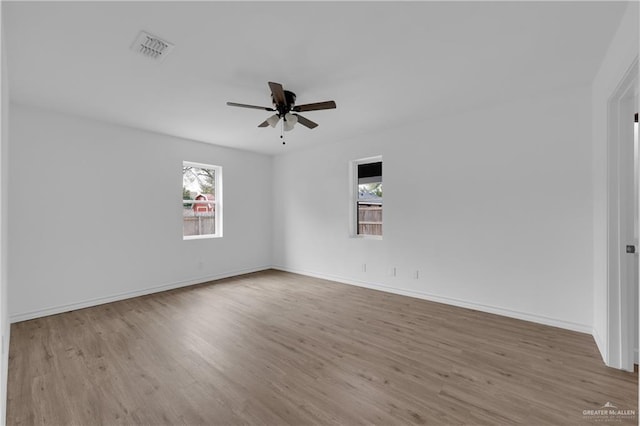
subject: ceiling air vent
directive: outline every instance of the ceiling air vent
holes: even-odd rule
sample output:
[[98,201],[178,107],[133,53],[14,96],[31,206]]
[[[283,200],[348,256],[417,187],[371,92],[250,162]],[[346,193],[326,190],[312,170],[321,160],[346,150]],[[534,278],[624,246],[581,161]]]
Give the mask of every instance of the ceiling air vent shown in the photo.
[[174,47],[174,45],[144,31],[141,31],[131,47],[132,50],[157,61],[162,61]]

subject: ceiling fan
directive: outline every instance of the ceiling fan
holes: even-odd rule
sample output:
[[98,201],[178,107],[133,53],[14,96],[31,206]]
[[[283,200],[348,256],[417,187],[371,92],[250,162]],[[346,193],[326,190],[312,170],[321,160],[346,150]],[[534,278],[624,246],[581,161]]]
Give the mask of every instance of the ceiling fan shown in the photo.
[[231,102],[227,102],[228,106],[256,109],[275,112],[276,113],[257,126],[259,127],[276,126],[280,119],[283,119],[283,127],[284,131],[291,131],[297,122],[311,129],[316,128],[318,124],[296,113],[301,112],[336,108],[336,103],[333,101],[328,101],[299,105],[295,105],[296,95],[292,92],[284,89],[280,83],[268,82],[270,88],[273,107],[267,107],[250,105]]

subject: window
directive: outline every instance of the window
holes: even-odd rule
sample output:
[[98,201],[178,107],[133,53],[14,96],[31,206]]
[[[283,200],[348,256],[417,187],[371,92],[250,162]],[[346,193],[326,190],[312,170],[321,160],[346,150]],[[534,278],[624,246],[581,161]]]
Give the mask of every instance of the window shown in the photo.
[[353,182],[352,191],[353,195],[352,199],[353,213],[353,236],[371,236],[382,237],[382,217],[383,201],[382,166],[382,157],[375,157],[358,160],[352,162],[352,170]]
[[218,166],[189,162],[184,161],[183,166],[182,212],[183,218],[183,239],[194,239],[222,237],[222,168]]

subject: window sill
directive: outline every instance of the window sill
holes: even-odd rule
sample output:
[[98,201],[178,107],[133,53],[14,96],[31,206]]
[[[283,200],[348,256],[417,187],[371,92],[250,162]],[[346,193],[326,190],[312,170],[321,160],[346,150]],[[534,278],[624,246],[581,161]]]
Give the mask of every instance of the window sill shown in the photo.
[[383,240],[383,236],[375,235],[353,235],[350,237],[356,239],[375,240]]
[[208,235],[197,235],[187,236],[183,236],[183,240],[194,240],[209,239],[222,238],[222,235],[210,234],[206,234]]

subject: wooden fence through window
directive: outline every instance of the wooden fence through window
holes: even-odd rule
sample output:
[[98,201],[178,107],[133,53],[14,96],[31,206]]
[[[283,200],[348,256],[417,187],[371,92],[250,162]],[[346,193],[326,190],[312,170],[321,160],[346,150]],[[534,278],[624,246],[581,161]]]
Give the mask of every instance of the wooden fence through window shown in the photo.
[[194,213],[186,209],[183,215],[183,236],[206,235],[215,234],[215,218],[213,212],[203,213]]
[[358,204],[358,235],[382,235],[382,205],[376,205]]

